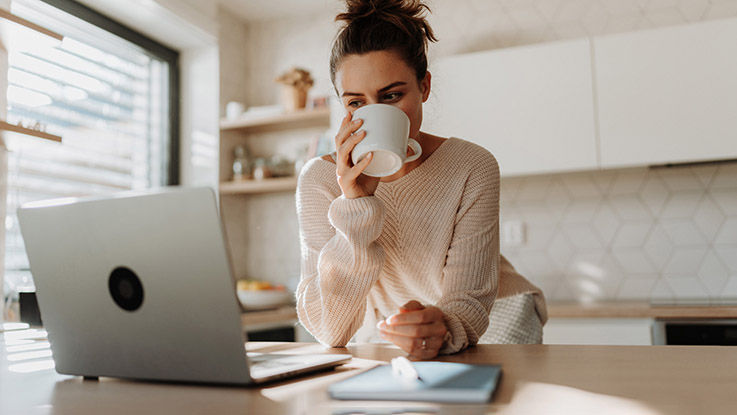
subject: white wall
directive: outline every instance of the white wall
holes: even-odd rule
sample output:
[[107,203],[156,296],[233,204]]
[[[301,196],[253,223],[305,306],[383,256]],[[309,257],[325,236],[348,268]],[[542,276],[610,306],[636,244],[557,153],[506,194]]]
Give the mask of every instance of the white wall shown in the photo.
[[218,81],[219,57],[217,45],[208,47],[188,48],[180,53],[181,100],[180,169],[181,167],[180,180],[182,184],[193,186],[210,186],[217,188],[218,181],[219,117],[219,85]]
[[[7,115],[8,57],[6,44],[0,31],[0,119],[5,120]],[[3,138],[0,138],[0,218],[5,218],[6,212],[7,178],[8,165],[7,150]],[[0,226],[0,323],[4,320],[5,303],[4,302],[4,271],[5,249],[5,226]],[[10,10],[10,0],[0,0],[0,7],[6,10]]]
[[245,103],[249,101],[248,96],[251,86],[248,81],[252,76],[250,51],[251,45],[248,40],[250,37],[248,28],[245,23],[220,7],[217,12],[218,30],[219,62],[220,67],[219,74],[219,87],[220,91],[219,104],[219,111],[220,115],[225,115],[225,106],[228,102],[233,101]]
[[[638,169],[505,179],[502,184],[502,220],[519,219],[527,224],[527,243],[520,247],[502,246],[502,250],[527,277],[542,287],[549,299],[672,299],[695,298],[714,300],[737,298],[737,167],[732,165],[655,170]],[[430,48],[431,61],[438,56],[627,31],[737,16],[737,0],[466,0],[444,1],[429,1],[434,12],[429,19],[440,41]],[[308,68],[317,79],[315,93],[329,93],[328,61],[330,46],[337,26],[332,21],[335,11],[326,9],[304,17],[251,23],[241,46],[248,51],[245,104],[262,105],[277,103],[277,90],[271,80],[282,70],[296,64]],[[231,247],[244,258],[241,272],[282,282],[298,269],[298,249],[293,246],[297,236],[293,196],[258,196],[239,228],[247,234]],[[289,255],[275,258],[263,256],[286,244]]]

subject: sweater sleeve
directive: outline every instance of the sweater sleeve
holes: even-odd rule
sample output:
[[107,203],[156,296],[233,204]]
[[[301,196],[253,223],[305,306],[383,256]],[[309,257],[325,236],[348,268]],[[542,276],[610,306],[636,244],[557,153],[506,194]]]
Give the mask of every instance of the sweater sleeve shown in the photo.
[[442,296],[437,305],[444,313],[450,337],[439,352],[443,354],[455,353],[477,343],[480,338],[488,327],[491,308],[498,288],[499,244],[499,174],[497,162],[489,152],[484,150],[470,162],[471,168],[467,177],[443,271]]
[[347,199],[330,191],[328,184],[335,181],[334,170],[322,175],[325,166],[315,166],[323,161],[317,159],[306,165],[299,179],[297,193],[297,211],[299,223],[301,252],[301,276],[297,291],[297,311],[300,322],[321,343],[333,347],[342,347],[350,340],[363,323],[369,291],[378,278],[384,262],[384,253],[377,240],[381,232],[384,219],[384,207],[380,200],[373,196],[354,199]]

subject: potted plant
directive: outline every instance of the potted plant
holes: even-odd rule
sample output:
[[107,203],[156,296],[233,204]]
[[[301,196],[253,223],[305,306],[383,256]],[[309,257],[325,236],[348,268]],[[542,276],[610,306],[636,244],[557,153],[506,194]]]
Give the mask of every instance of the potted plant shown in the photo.
[[307,100],[307,92],[312,86],[314,82],[308,70],[296,67],[294,67],[274,80],[282,85],[282,104],[287,111],[293,111],[305,108]]

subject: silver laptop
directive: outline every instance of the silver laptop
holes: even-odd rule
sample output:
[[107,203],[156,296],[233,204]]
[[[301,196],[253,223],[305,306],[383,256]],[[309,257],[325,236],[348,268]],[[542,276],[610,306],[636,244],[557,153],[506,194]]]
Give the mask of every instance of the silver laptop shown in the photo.
[[246,385],[337,366],[349,360],[351,355],[282,355],[246,354],[240,309],[213,190],[208,188],[167,188],[143,193],[125,193],[104,199],[62,199],[26,204],[17,211],[34,281],[43,322],[48,334],[57,372],[94,378],[101,376],[151,380],[237,384]]

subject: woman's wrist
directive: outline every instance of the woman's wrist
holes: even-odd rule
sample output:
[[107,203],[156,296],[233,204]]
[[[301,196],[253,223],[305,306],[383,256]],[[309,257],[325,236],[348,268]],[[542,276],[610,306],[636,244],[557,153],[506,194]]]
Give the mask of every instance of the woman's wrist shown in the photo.
[[349,192],[344,191],[343,194],[344,198],[349,199],[356,199],[364,197],[373,196],[373,193],[364,192],[348,191]]

